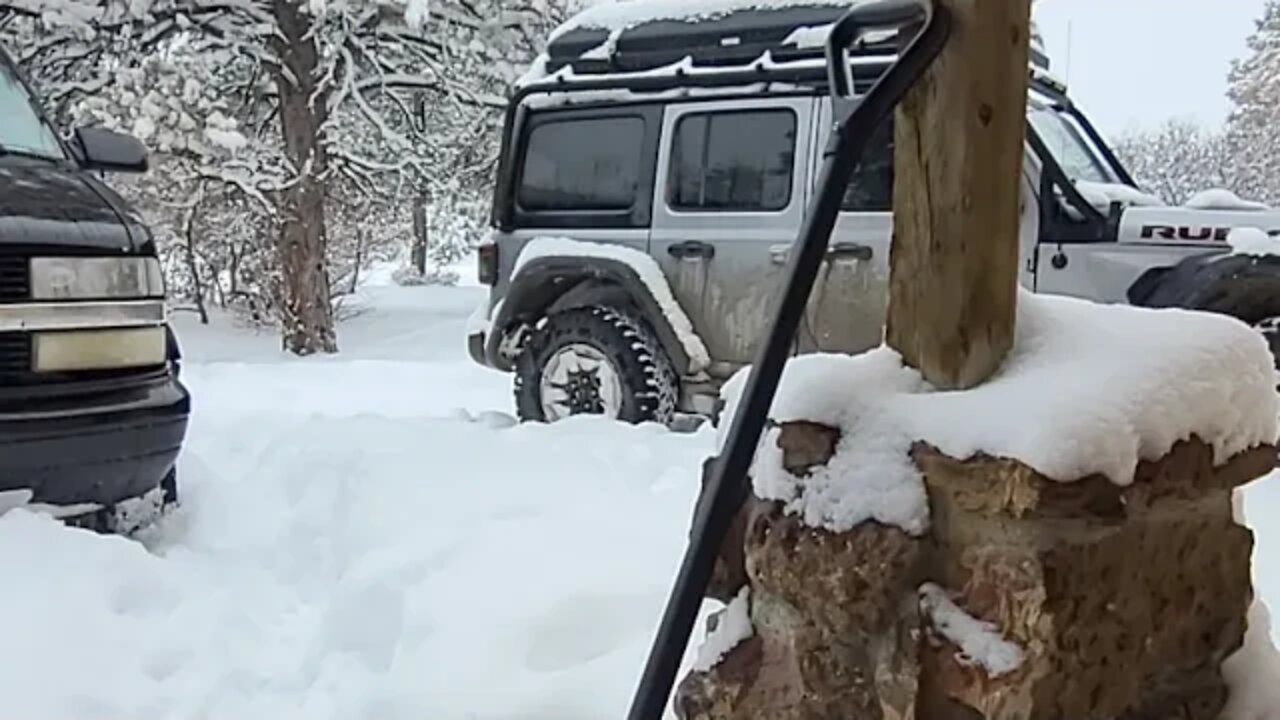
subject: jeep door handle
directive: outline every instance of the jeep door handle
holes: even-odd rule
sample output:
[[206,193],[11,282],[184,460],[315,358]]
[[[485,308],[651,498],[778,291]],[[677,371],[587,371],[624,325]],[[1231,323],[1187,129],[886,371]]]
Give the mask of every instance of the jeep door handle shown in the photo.
[[689,241],[685,242],[677,243],[668,246],[667,251],[670,255],[681,260],[695,258],[703,258],[710,259],[714,257],[715,253],[715,246],[708,243],[697,241]]
[[844,242],[833,244],[827,252],[827,260],[848,259],[852,259],[865,262],[871,260],[874,256],[874,250],[871,246],[859,243]]

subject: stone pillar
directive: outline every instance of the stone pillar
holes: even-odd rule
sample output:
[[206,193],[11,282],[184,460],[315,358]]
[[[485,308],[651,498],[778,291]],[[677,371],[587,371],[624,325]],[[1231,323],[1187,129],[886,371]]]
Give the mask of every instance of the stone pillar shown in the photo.
[[[710,670],[692,672],[677,690],[676,711],[683,720],[907,720],[1042,720],[1216,720],[1227,698],[1219,664],[1241,645],[1251,594],[1252,532],[1233,521],[1232,490],[1272,470],[1277,450],[1269,446],[1246,452],[1215,468],[1211,447],[1196,439],[1180,443],[1164,458],[1140,464],[1134,484],[1122,488],[1101,477],[1052,480],[1015,461],[986,457],[958,461],[920,443],[912,453],[928,490],[932,526],[926,535],[915,538],[896,528],[870,523],[839,534],[807,527],[777,504],[751,500],[721,556],[716,596],[725,599],[748,583],[753,632]],[[832,456],[838,432],[808,423],[785,424],[778,440],[787,470],[800,478]]]

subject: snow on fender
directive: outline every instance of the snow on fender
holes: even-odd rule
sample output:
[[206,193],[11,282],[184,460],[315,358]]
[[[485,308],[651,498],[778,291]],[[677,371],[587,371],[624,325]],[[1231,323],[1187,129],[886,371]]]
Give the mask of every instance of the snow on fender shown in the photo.
[[537,237],[525,244],[515,262],[511,281],[518,279],[522,270],[533,260],[548,257],[579,257],[594,258],[619,262],[629,267],[635,272],[663,313],[689,358],[689,372],[696,373],[710,366],[710,356],[705,344],[697,334],[688,316],[676,300],[660,267],[649,255],[627,247],[582,241],[561,237]]
[[1280,238],[1271,236],[1265,231],[1257,227],[1237,227],[1230,232],[1227,238],[1227,242],[1232,249],[1231,255],[1241,255],[1253,257],[1280,257]]
[[1272,210],[1266,203],[1243,199],[1232,191],[1222,188],[1211,188],[1202,191],[1191,197],[1184,203],[1183,207],[1200,210],[1220,210],[1244,212]]

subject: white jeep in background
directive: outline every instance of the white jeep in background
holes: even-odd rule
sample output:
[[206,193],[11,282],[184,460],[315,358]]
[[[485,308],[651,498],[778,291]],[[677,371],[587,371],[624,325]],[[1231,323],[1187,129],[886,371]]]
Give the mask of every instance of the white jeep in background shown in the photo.
[[[800,0],[757,7],[735,0],[697,5],[697,16],[670,11],[671,3],[633,1],[589,8],[552,34],[546,52],[522,81],[508,108],[492,213],[493,236],[480,248],[479,275],[492,290],[469,328],[469,349],[475,361],[513,374],[518,413],[522,420],[554,421],[578,413],[602,414],[628,422],[669,422],[678,413],[713,415],[720,385],[756,356],[791,246],[796,240],[834,119],[823,48],[828,28],[849,8],[847,0]],[[1240,255],[1225,270],[1208,262],[1230,252],[1228,234],[1243,227],[1280,237],[1280,213],[1221,191],[1208,191],[1183,207],[1169,207],[1140,190],[1116,156],[1048,70],[1048,61],[1033,47],[1022,180],[1021,283],[1032,290],[1109,302],[1191,307],[1230,314],[1266,328],[1280,312],[1271,262]],[[859,354],[881,344],[887,300],[892,216],[892,128],[878,131],[846,192],[843,209],[794,351]],[[850,58],[856,90],[863,93],[896,59],[897,37],[887,35],[864,42]],[[1237,282],[1247,267],[1255,282]]]

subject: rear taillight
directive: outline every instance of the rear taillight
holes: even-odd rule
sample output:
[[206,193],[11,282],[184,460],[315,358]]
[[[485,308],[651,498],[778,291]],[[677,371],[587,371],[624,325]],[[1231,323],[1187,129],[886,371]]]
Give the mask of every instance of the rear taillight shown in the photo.
[[497,244],[489,241],[479,246],[477,253],[478,263],[478,279],[481,284],[492,286],[497,284],[498,278],[499,253]]

